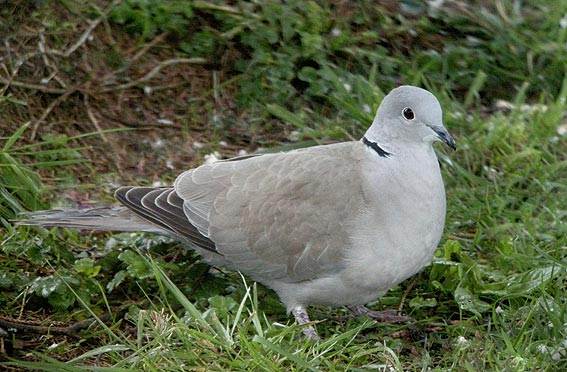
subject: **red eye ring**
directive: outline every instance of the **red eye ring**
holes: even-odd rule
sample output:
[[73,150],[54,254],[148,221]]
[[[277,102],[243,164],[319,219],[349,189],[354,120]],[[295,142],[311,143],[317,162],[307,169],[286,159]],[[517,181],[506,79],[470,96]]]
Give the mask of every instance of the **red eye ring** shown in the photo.
[[415,115],[413,110],[411,108],[407,107],[403,109],[402,112],[403,117],[407,120],[413,120],[415,119]]

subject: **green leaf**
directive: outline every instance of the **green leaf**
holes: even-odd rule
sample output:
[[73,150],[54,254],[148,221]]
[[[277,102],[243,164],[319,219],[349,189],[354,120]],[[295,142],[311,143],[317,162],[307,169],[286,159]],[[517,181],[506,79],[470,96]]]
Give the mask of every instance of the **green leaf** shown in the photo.
[[303,119],[298,115],[290,111],[279,105],[275,104],[268,104],[266,107],[268,112],[282,120],[299,129],[306,129],[307,127]]
[[101,266],[95,265],[97,266],[95,266],[93,261],[89,258],[83,258],[76,261],[75,262],[74,267],[77,272],[89,278],[95,277],[100,272]]
[[63,284],[57,286],[56,290],[51,293],[47,298],[50,305],[56,309],[63,310],[67,309],[75,304],[76,299],[75,295],[68,287]]
[[142,279],[154,276],[150,266],[146,262],[144,258],[138,254],[130,250],[126,250],[117,257],[127,265],[127,272],[133,277],[137,279]]
[[218,318],[224,318],[234,309],[238,306],[237,302],[231,297],[217,295],[208,299],[209,304],[213,307],[218,314]]
[[111,280],[107,283],[106,288],[109,293],[111,292],[121,284],[128,276],[128,272],[124,270],[122,270],[117,272]]
[[476,296],[467,288],[462,287],[458,287],[455,291],[455,299],[459,306],[462,310],[469,311],[479,316],[483,313],[487,312],[491,309],[491,305],[481,300]]
[[319,35],[307,33],[300,33],[301,37],[302,49],[302,54],[306,57],[310,57],[320,52],[323,48],[323,38]]
[[551,266],[537,267],[526,272],[514,275],[510,278],[506,289],[509,293],[520,294],[528,294],[539,288],[544,288],[554,278],[567,276],[567,267],[564,265],[549,265]]
[[414,298],[409,302],[409,306],[412,308],[417,309],[426,307],[427,308],[432,308],[437,306],[437,300],[434,298],[424,298],[420,296]]

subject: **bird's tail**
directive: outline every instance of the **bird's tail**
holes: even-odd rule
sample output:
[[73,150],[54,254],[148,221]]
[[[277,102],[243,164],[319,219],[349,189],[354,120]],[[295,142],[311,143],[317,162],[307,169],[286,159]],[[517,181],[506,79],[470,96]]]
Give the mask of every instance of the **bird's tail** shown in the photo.
[[165,230],[139,217],[126,207],[100,207],[98,208],[75,210],[49,210],[24,213],[20,215],[21,218],[16,221],[16,225],[40,226],[48,228],[55,227],[60,227],[75,228],[83,230],[118,231],[126,232],[137,231],[141,231],[169,235]]

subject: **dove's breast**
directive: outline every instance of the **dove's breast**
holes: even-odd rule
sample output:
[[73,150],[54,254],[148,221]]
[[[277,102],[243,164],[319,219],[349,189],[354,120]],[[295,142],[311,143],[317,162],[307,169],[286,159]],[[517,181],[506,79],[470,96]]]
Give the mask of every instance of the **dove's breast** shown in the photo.
[[442,235],[445,218],[445,192],[435,152],[419,147],[408,156],[394,154],[390,157],[375,158],[376,153],[369,150],[367,164],[362,164],[359,176],[361,181],[356,183],[363,187],[364,205],[358,211],[357,216],[348,222],[349,240],[343,248],[342,269],[331,274],[321,275],[308,281],[293,283],[270,283],[271,287],[277,290],[289,309],[297,304],[332,305],[357,305],[369,303],[382,295],[390,288],[416,273],[430,261]]
[[418,148],[406,154],[394,154],[389,158],[384,158],[378,163],[369,162],[368,169],[374,165],[373,170],[364,172],[364,186],[366,201],[366,207],[360,214],[352,229],[350,248],[347,250],[345,259],[348,263],[341,277],[347,286],[356,287],[361,294],[373,299],[417,272],[430,262],[443,232],[446,210],[445,191],[436,155],[431,148]]

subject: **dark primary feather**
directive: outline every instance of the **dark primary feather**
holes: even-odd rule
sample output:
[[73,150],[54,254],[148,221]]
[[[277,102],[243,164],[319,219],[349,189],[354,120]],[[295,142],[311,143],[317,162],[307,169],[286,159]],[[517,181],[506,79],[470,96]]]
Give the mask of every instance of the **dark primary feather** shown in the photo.
[[201,234],[197,230],[189,221],[183,211],[183,201],[175,192],[173,188],[128,187],[121,187],[115,193],[115,198],[132,210],[135,213],[141,217],[173,233],[173,235],[180,237],[194,244],[200,248],[216,253],[215,244],[209,239]]

